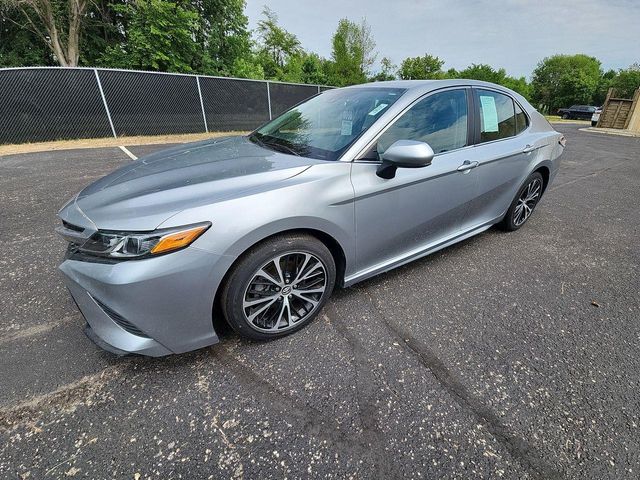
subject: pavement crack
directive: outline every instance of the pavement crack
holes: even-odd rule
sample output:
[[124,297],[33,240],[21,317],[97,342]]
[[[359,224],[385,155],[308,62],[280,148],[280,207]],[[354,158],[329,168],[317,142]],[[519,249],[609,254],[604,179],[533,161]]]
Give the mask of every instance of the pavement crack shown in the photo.
[[285,394],[257,374],[249,367],[243,364],[241,360],[232,354],[229,348],[221,347],[216,352],[216,359],[220,361],[221,367],[230,371],[246,382],[251,389],[257,394],[262,402],[273,405],[280,405],[285,410],[289,417],[298,421],[302,424],[302,429],[309,435],[328,441],[342,450],[352,452],[356,455],[363,456],[369,452],[369,448],[352,441],[344,431],[340,430],[338,425],[334,424],[330,417],[301,401]]
[[620,166],[626,165],[622,162],[618,163],[605,168],[594,171],[584,175],[580,175],[570,180],[567,180],[566,182],[553,185],[548,191],[551,192],[580,181],[584,179],[598,176],[601,174],[611,170]]
[[552,465],[545,461],[540,453],[523,438],[515,435],[507,428],[493,411],[467,389],[455,376],[433,350],[410,334],[405,328],[387,318],[368,291],[360,290],[365,293],[384,324],[390,333],[433,374],[436,379],[455,400],[459,405],[468,410],[483,424],[499,443],[503,445],[510,454],[514,458],[534,476],[541,479],[560,479],[565,476]]
[[[367,456],[380,478],[398,478],[403,475],[396,467],[392,457],[384,448],[385,437],[377,422],[379,416],[378,408],[375,400],[378,389],[378,383],[368,359],[368,352],[359,340],[335,314],[332,319],[325,314],[325,318],[346,341],[353,353],[356,366],[357,399],[360,410],[360,418],[362,429],[362,435],[360,442],[367,451]],[[331,310],[331,306],[327,305],[324,310]]]

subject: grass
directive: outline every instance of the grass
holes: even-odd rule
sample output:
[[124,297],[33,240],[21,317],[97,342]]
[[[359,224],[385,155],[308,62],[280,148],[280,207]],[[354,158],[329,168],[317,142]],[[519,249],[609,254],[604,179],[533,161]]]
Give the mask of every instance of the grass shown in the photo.
[[557,115],[545,115],[545,118],[551,123],[572,123],[587,124],[591,125],[589,120],[566,120]]

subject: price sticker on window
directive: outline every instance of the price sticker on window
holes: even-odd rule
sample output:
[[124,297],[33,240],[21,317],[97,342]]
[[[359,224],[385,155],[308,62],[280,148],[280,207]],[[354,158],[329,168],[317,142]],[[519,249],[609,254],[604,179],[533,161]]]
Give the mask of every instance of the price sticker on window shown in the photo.
[[343,120],[342,122],[341,135],[344,136],[350,136],[352,135],[353,123],[351,120]]
[[389,105],[388,104],[382,103],[381,103],[371,111],[368,114],[368,115],[373,116],[377,115],[380,112],[385,108]]
[[497,109],[496,107],[495,98],[492,96],[486,96],[480,95],[480,100],[482,113],[483,127],[483,132],[498,132],[499,130]]

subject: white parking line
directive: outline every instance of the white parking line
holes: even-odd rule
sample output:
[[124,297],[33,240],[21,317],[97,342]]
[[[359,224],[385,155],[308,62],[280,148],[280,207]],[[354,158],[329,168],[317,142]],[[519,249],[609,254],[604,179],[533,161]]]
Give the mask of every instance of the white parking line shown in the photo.
[[137,157],[132,153],[124,146],[119,146],[120,149],[129,157],[133,160],[137,160],[138,157]]

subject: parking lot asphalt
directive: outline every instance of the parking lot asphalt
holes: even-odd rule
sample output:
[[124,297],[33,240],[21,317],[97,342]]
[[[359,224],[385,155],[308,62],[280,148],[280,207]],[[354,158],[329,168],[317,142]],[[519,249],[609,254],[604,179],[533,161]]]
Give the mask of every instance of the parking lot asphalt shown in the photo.
[[[438,478],[530,478],[615,479],[640,477],[640,211],[636,200],[640,186],[640,139],[580,132],[577,125],[555,125],[569,139],[561,170],[528,223],[518,232],[504,233],[494,229],[433,255],[335,294],[317,320],[295,335],[267,343],[253,343],[228,332],[219,344],[196,352],[164,358],[116,357],[97,348],[82,333],[83,320],[65,289],[56,269],[65,247],[53,232],[58,207],[86,184],[131,160],[117,148],[0,156],[0,478]],[[129,148],[137,156],[161,146]]]

